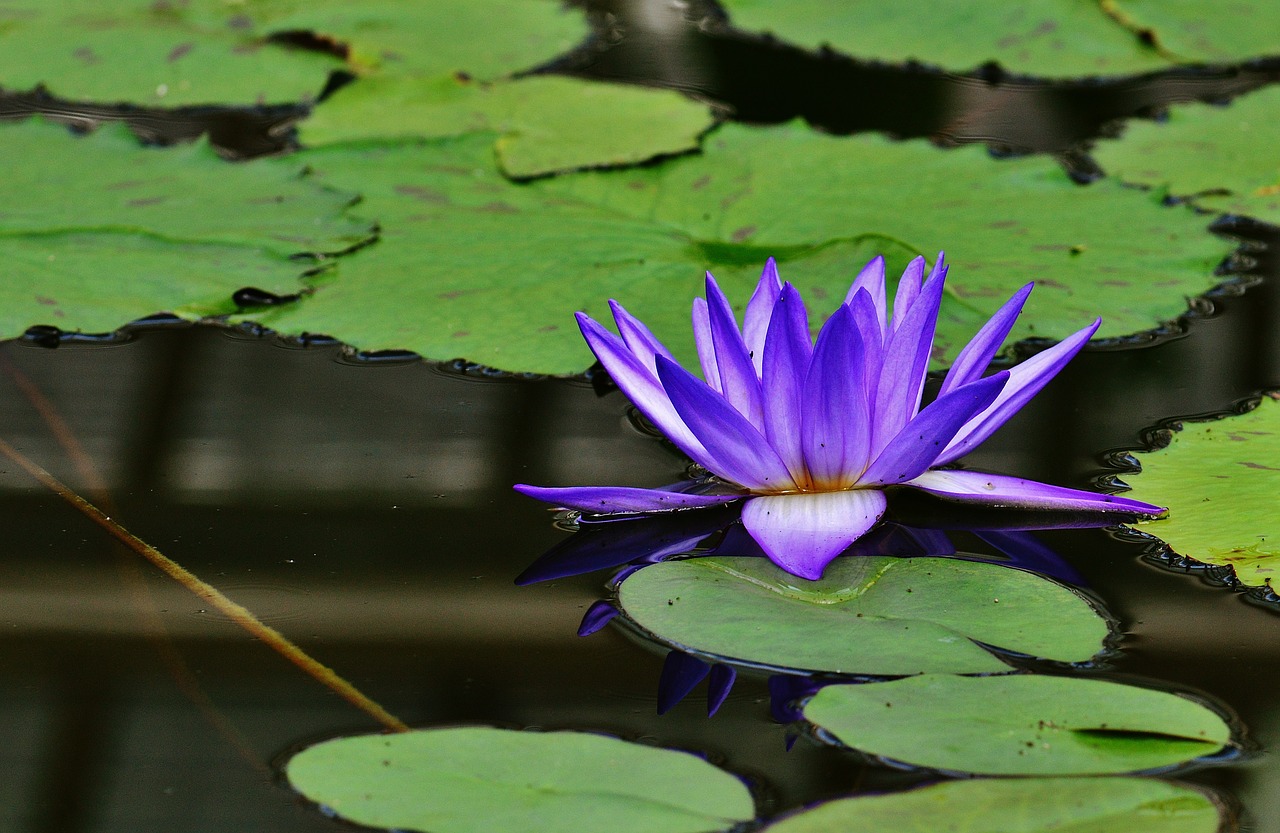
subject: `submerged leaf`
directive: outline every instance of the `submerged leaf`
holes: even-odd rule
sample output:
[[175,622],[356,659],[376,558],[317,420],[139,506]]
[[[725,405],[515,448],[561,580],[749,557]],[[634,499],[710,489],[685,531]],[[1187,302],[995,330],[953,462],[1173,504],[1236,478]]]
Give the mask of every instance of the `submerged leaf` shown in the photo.
[[900,558],[866,556],[837,558],[819,581],[799,580],[762,558],[732,557],[697,558],[651,565],[631,574],[619,587],[619,601],[627,616],[663,643],[743,663],[806,671],[889,676],[934,672],[975,673],[1008,670],[1008,666],[978,644],[1065,662],[1085,662],[1101,650],[1109,628],[1090,603],[1070,589],[1033,574],[997,565],[942,558]]
[[929,674],[887,682],[828,686],[817,693],[804,708],[804,716],[838,741],[865,753],[921,767],[986,775],[1056,775],[1111,774],[1156,770],[1215,753],[1231,741],[1230,729],[1220,716],[1202,704],[1177,695],[1103,680],[1031,675],[975,677]]
[[1232,567],[1238,580],[1245,585],[1278,587],[1274,580],[1280,573],[1280,522],[1277,513],[1277,497],[1280,493],[1280,404],[1272,397],[1264,397],[1257,408],[1247,413],[1209,422],[1186,424],[1174,434],[1168,448],[1137,455],[1143,470],[1129,477],[1135,488],[1127,494],[1143,500],[1157,500],[1170,509],[1167,518],[1140,524],[1139,529],[1163,540],[1176,553],[1205,563]]
[[1217,833],[1221,821],[1218,806],[1202,792],[1184,785],[1144,778],[1101,777],[1097,778],[1072,778],[980,779],[944,782],[900,793],[850,798],[827,802],[788,816],[766,828],[771,833],[880,833],[955,833],[980,830],[984,833],[1045,833],[1068,830],[1072,833],[1115,833],[1122,830],[1137,833]]
[[611,737],[577,732],[531,732],[482,727],[464,727],[335,739],[307,748],[289,760],[285,771],[293,787],[346,820],[369,826],[436,833],[593,833],[606,829],[618,833],[700,833],[727,828],[754,817],[753,802],[744,784],[735,777],[690,754],[629,743]]

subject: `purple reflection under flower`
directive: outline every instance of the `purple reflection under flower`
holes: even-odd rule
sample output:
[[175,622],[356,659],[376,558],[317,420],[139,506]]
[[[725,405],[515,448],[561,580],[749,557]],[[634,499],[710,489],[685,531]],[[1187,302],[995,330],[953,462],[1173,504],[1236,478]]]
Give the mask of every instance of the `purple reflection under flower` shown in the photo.
[[580,312],[577,319],[590,348],[632,403],[680,449],[724,484],[728,494],[709,494],[686,490],[596,486],[556,488],[516,485],[518,492],[561,506],[590,513],[650,513],[707,507],[742,499],[742,524],[771,560],[792,574],[817,580],[829,562],[878,524],[887,509],[886,488],[899,484],[950,500],[999,507],[1125,515],[1158,515],[1165,510],[1147,503],[1005,476],[937,467],[954,462],[986,439],[1030,399],[1079,351],[1101,324],[1099,320],[1012,369],[982,376],[1010,331],[1034,285],[1028,284],[1014,294],[961,350],[933,402],[920,408],[947,269],[941,253],[926,280],[924,258],[915,258],[901,277],[890,309],[882,257],[874,259],[859,273],[843,302],[811,341],[807,309],[796,288],[781,282],[770,258],[739,326],[726,297],[708,273],[705,299],[694,299],[693,328],[705,382],[680,366],[644,324],[611,300],[618,336]]

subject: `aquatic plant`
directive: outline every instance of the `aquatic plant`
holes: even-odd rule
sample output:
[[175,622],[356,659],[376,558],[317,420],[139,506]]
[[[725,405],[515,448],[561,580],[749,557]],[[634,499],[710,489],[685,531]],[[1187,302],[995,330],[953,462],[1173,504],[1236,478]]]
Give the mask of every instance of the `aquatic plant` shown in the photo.
[[742,523],[772,561],[791,573],[809,579],[819,578],[828,563],[878,523],[887,509],[886,489],[896,486],[912,487],[949,500],[1020,509],[1156,516],[1164,510],[1147,503],[1001,475],[946,468],[991,435],[1047,383],[1098,330],[1100,319],[1019,365],[984,377],[1035,284],[1026,284],[999,309],[957,356],[932,403],[921,405],[947,269],[941,252],[926,280],[924,258],[915,258],[901,275],[890,310],[883,258],[875,258],[859,272],[844,300],[811,340],[807,308],[795,287],[781,282],[773,259],[768,261],[739,326],[727,298],[708,272],[705,298],[693,301],[693,330],[705,382],[681,366],[644,324],[611,300],[618,336],[581,312],[576,315],[584,338],[605,369],[640,412],[712,477],[660,489],[602,486],[551,488],[519,484],[515,489],[534,498],[589,513],[649,513],[693,509],[742,500]]

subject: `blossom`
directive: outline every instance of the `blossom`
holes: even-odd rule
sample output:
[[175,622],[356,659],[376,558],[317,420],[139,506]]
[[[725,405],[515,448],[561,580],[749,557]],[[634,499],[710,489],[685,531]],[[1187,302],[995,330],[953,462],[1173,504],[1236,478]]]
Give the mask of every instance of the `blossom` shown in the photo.
[[947,269],[941,252],[926,280],[924,258],[915,258],[902,273],[890,308],[883,258],[875,258],[857,275],[844,300],[811,340],[807,308],[794,285],[781,283],[774,260],[768,260],[739,327],[729,301],[708,272],[705,298],[693,301],[693,329],[703,380],[681,366],[646,326],[611,299],[617,335],[581,312],[576,316],[584,338],[607,372],[640,412],[685,454],[714,477],[712,490],[688,484],[659,489],[606,486],[550,488],[519,484],[515,489],[534,498],[588,513],[648,513],[694,509],[740,500],[742,525],[771,560],[790,573],[809,579],[819,579],[826,565],[878,523],[886,511],[888,487],[911,487],[949,500],[1020,509],[1156,516],[1165,510],[1152,504],[1001,475],[946,467],[987,439],[1049,381],[1080,350],[1101,324],[1101,319],[1013,368],[984,376],[1035,285],[1030,282],[1011,297],[959,353],[932,403],[920,408]]

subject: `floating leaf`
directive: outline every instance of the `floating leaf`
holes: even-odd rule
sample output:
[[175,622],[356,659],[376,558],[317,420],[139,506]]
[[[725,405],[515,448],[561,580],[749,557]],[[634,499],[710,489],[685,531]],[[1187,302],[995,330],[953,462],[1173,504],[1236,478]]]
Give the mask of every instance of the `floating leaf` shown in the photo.
[[[1141,2],[1078,2],[1074,0],[1029,0],[1012,5],[973,1],[940,5],[923,1],[887,4],[864,0],[835,3],[825,0],[793,0],[784,4],[762,0],[721,0],[738,28],[767,32],[807,48],[829,46],[856,58],[896,62],[914,61],[963,73],[994,60],[1013,73],[1060,77],[1075,77],[1137,73],[1163,69],[1177,62],[1239,60],[1277,52],[1274,34],[1280,24],[1275,5],[1257,0],[1236,3],[1230,14],[1205,15],[1203,6],[1193,3]],[[1165,51],[1152,44],[1146,26],[1152,26]]]
[[1244,215],[1280,226],[1280,154],[1275,146],[1274,125],[1280,121],[1280,88],[1270,87],[1239,98],[1226,107],[1197,103],[1182,104],[1172,108],[1166,122],[1133,122],[1128,125],[1122,139],[1098,142],[1093,154],[1110,176],[1132,182],[1160,187],[1180,196],[1190,196],[1192,204],[1210,211]]
[[1009,670],[1007,666],[977,643],[1064,662],[1082,662],[1098,653],[1108,633],[1108,625],[1085,599],[1064,586],[1033,574],[997,565],[942,558],[865,557],[837,558],[819,581],[799,580],[762,558],[706,557],[654,564],[626,577],[619,589],[619,603],[628,617],[665,644],[738,662],[807,671],[892,676],[932,672],[977,673]]
[[1031,675],[972,677],[930,674],[887,682],[828,686],[817,693],[804,707],[804,717],[832,735],[835,740],[869,754],[921,767],[988,775],[1051,775],[1112,774],[1160,769],[1217,752],[1230,741],[1230,730],[1220,716],[1202,704],[1173,694],[1103,680]]
[[894,794],[849,798],[821,804],[789,816],[766,828],[770,833],[881,833],[940,833],[944,831],[982,831],[986,833],[1045,833],[1068,830],[1072,833],[1112,833],[1123,830],[1139,833],[1217,833],[1221,822],[1218,806],[1201,791],[1179,784],[1144,778],[1101,777],[1097,778],[1028,778],[1012,780],[978,779],[946,782]]
[[106,128],[91,136],[77,137],[55,125],[35,121],[0,126],[0,150],[6,158],[24,160],[7,171],[6,188],[23,196],[0,207],[0,248],[6,259],[6,279],[0,282],[0,334],[9,338],[33,324],[52,324],[64,330],[108,331],[137,318],[160,311],[200,314],[234,311],[231,296],[237,289],[251,285],[278,294],[297,293],[306,264],[289,259],[296,254],[340,251],[370,237],[370,226],[344,214],[354,195],[325,189],[302,174],[299,164],[233,165],[222,160],[204,143],[169,149],[144,148],[121,126]]
[[754,817],[753,802],[745,786],[735,777],[690,754],[624,742],[614,738],[578,732],[525,732],[483,727],[466,727],[336,739],[305,749],[290,760],[285,769],[290,783],[307,797],[333,810],[339,817],[363,825],[440,833],[594,833],[606,829],[614,833],[702,833],[727,828]]
[[874,136],[835,138],[795,125],[763,129],[726,124],[704,141],[704,153],[645,168],[566,175],[517,186],[492,169],[493,137],[481,134],[436,142],[333,145],[296,156],[334,187],[362,191],[361,213],[380,222],[382,242],[342,261],[333,280],[300,305],[262,315],[259,320],[282,331],[324,332],[365,349],[408,348],[435,360],[459,356],[510,370],[568,373],[581,371],[591,360],[569,317],[576,308],[607,318],[606,298],[619,298],[687,362],[694,354],[685,301],[699,292],[703,269],[711,269],[735,303],[744,304],[767,256],[778,257],[784,274],[809,296],[839,301],[860,264],[879,251],[899,270],[910,256],[946,247],[952,268],[934,356],[942,364],[1023,281],[1041,281],[1012,337],[1063,337],[1105,311],[1102,335],[1116,336],[1150,328],[1185,311],[1185,297],[1200,294],[1214,284],[1213,269],[1232,245],[1205,232],[1203,218],[1184,208],[1161,207],[1159,197],[1107,181],[1079,188],[1046,158],[993,161],[978,147],[943,152],[923,141],[893,142]]
[[1127,496],[1169,507],[1168,517],[1140,525],[1141,530],[1165,541],[1177,553],[1208,564],[1230,566],[1242,584],[1275,587],[1273,580],[1280,571],[1280,521],[1277,514],[1277,497],[1280,493],[1280,403],[1265,396],[1257,408],[1245,414],[1208,422],[1187,424],[1173,435],[1169,447],[1140,455],[1141,473],[1131,477],[1134,488]]
[[697,149],[699,137],[715,123],[709,108],[672,91],[598,83],[558,76],[535,76],[483,85],[451,75],[433,79],[393,76],[363,79],[340,90],[300,126],[301,140],[310,145],[365,138],[412,137],[434,138],[486,130],[500,133],[495,147],[502,170],[511,177],[527,177],[580,168],[623,165]]

